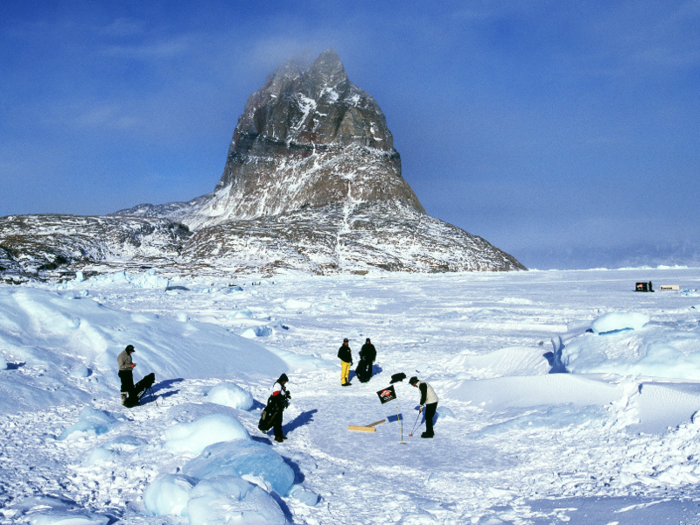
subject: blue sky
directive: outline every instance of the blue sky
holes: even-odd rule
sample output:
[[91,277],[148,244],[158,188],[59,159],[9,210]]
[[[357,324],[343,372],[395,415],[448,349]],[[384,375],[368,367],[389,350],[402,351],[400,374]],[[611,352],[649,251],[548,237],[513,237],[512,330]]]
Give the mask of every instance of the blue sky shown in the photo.
[[294,57],[311,60],[328,47],[337,50],[351,81],[370,93],[382,108],[402,159],[403,173],[429,214],[483,237],[532,268],[580,268],[675,264],[700,265],[700,1],[422,1],[194,2],[5,1],[0,4],[0,215],[36,213],[104,214],[138,204],[184,201],[212,191],[223,170],[229,142],[246,99],[284,59]]

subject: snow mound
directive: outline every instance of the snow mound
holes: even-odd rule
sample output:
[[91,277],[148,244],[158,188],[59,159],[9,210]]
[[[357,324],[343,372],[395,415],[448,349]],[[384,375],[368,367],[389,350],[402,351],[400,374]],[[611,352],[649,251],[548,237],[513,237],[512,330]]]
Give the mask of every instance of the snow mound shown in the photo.
[[122,416],[118,419],[106,411],[102,411],[94,409],[88,406],[81,411],[78,422],[65,430],[58,438],[59,440],[74,439],[88,435],[100,435],[108,432],[123,421],[124,417]]
[[580,377],[570,374],[549,374],[541,376],[504,377],[477,381],[460,381],[446,392],[445,399],[449,396],[454,399],[469,402],[490,411],[503,410],[510,407],[535,407],[548,405],[603,406],[624,397],[624,387],[593,379]]
[[168,515],[187,516],[187,508],[190,492],[195,483],[185,476],[169,474],[158,478],[151,483],[143,495],[144,506],[152,515],[159,516]]
[[230,313],[227,317],[228,319],[243,318],[251,318],[253,313],[249,310],[238,310],[240,311],[235,311]]
[[248,440],[239,440],[213,444],[205,449],[201,454],[187,463],[183,468],[183,472],[187,475],[197,479],[205,479],[217,476],[250,476],[261,479],[273,490],[282,496],[286,496],[293,484],[295,476],[291,467],[285,462],[283,458],[268,445]]
[[637,407],[638,423],[631,425],[630,430],[647,433],[662,434],[670,428],[675,428],[680,424],[689,422],[693,420],[700,404],[700,386],[696,383],[660,384],[649,383],[639,385],[639,395],[635,402]]
[[164,448],[177,453],[189,452],[195,454],[199,454],[211,444],[234,440],[250,440],[250,435],[240,422],[232,416],[221,414],[211,414],[193,422],[176,424],[165,431],[165,439]]
[[252,339],[258,337],[266,337],[272,335],[272,328],[265,326],[258,326],[252,327],[247,329],[240,334],[240,336],[248,339]]
[[155,269],[150,269],[145,272],[138,274],[129,274],[124,271],[117,272],[112,274],[105,274],[92,277],[87,281],[91,284],[130,284],[133,288],[152,289],[159,289],[166,290],[169,284],[169,280],[158,276]]
[[296,484],[292,486],[289,492],[289,496],[295,499],[308,506],[315,506],[318,502],[320,498],[316,493],[305,488],[301,485]]
[[462,354],[450,361],[448,369],[463,371],[455,375],[455,379],[483,379],[507,376],[518,376],[541,375],[547,374],[550,368],[543,356],[543,348],[513,347],[498,350],[485,355]]
[[199,482],[189,493],[190,498],[187,506],[190,525],[225,525],[229,524],[254,525],[282,525],[287,523],[285,516],[275,499],[262,489],[236,476],[218,476]]
[[90,370],[85,366],[78,366],[78,367],[70,372],[70,377],[81,378],[88,377],[90,374]]
[[130,435],[125,435],[117,438],[110,442],[101,445],[92,450],[84,462],[86,466],[91,466],[99,462],[112,461],[116,461],[124,453],[132,452],[145,445],[145,441]]
[[442,406],[438,406],[436,413],[438,417],[439,418],[456,419],[456,417],[452,410],[446,407]]
[[638,330],[644,327],[650,320],[649,316],[644,314],[631,312],[612,312],[604,315],[595,320],[591,326],[591,330],[598,335],[618,332],[624,330]]
[[249,410],[253,407],[254,399],[250,393],[233,383],[225,382],[227,383],[221,383],[215,386],[208,392],[207,397],[210,402],[242,410]]
[[278,347],[266,345],[265,348],[286,363],[290,370],[301,371],[323,369],[335,369],[338,365],[334,362],[328,361],[316,356],[300,354],[284,350]]
[[[83,375],[88,368],[87,382],[95,389],[114,395],[120,384],[116,369],[116,357],[128,343],[135,346],[135,379],[152,371],[159,378],[223,378],[246,374],[278,375],[289,370],[284,361],[253,341],[234,335],[224,327],[198,322],[183,323],[175,319],[148,313],[134,313],[106,308],[92,299],[68,298],[56,292],[41,289],[0,287],[0,352],[5,360],[24,363],[24,370],[37,373],[12,373],[5,375],[0,383],[0,412],[7,413],[45,408],[49,404],[87,404],[93,397],[79,384],[66,381],[67,369]],[[44,395],[46,381],[53,383],[51,396]],[[203,348],[207,348],[206,359],[201,358]]]
[[649,325],[641,332],[630,330],[618,332],[611,336],[601,337],[590,334],[585,334],[570,341],[563,350],[562,358],[570,372],[577,374],[610,374],[655,377],[679,380],[700,380],[700,335],[696,330],[678,329],[667,326]]

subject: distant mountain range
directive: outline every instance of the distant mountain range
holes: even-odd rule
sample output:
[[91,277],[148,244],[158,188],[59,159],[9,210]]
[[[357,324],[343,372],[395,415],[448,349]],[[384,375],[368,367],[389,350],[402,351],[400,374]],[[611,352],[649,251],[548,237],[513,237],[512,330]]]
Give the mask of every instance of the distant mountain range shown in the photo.
[[363,273],[374,270],[420,272],[491,271],[526,270],[517,260],[481,238],[429,216],[401,174],[401,162],[383,113],[372,96],[350,82],[337,53],[328,49],[306,70],[291,62],[282,66],[249,98],[235,128],[222,176],[213,192],[183,203],[142,204],[102,218],[61,215],[8,216],[0,219],[0,271],[26,272],[91,270],[100,271],[133,266],[149,266],[185,274],[191,272],[213,274],[250,273],[269,275],[293,270],[316,274]]

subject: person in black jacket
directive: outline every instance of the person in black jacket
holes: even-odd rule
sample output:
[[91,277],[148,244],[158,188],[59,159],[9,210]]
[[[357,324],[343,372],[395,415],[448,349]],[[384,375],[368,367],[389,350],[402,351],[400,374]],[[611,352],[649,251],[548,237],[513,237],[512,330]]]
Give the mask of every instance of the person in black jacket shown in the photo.
[[349,374],[350,368],[353,362],[351,349],[349,346],[349,340],[345,338],[342,345],[339,349],[338,353],[338,357],[341,361],[341,386],[348,386],[352,383],[349,382]]
[[366,342],[362,347],[360,353],[360,362],[356,371],[358,378],[361,382],[366,382],[370,380],[372,376],[372,371],[373,363],[376,358],[376,350],[374,346],[371,342],[370,338],[366,338]]

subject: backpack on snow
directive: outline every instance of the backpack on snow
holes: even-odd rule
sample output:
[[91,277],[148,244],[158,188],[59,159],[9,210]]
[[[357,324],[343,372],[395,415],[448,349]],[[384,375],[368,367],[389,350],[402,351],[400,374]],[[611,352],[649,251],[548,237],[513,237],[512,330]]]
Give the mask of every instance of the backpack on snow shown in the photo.
[[144,396],[146,392],[150,390],[155,381],[155,373],[150,373],[144,377],[134,385],[134,388],[130,391],[129,395],[124,404],[127,408],[132,408],[139,404],[140,399]]
[[274,426],[275,420],[278,415],[280,411],[280,407],[276,403],[272,403],[268,402],[268,404],[263,410],[259,421],[258,428],[261,432],[266,433]]

